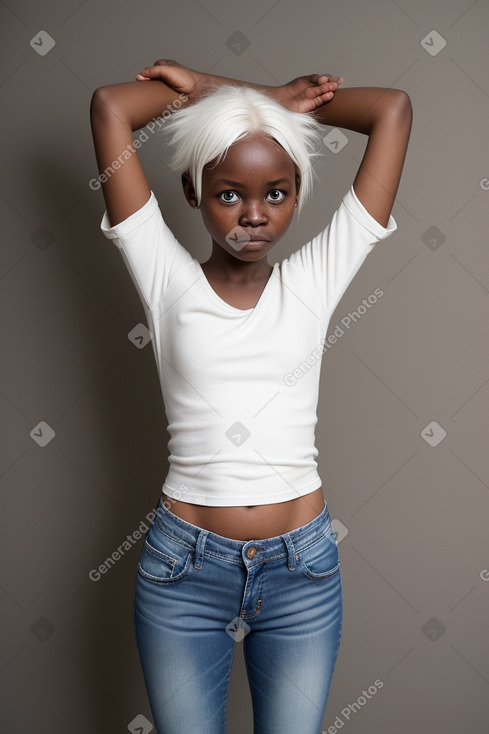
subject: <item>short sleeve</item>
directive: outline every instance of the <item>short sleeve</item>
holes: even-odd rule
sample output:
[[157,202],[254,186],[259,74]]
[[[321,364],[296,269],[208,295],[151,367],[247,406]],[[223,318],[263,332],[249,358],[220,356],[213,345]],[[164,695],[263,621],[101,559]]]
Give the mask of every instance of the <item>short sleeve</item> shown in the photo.
[[189,264],[193,259],[189,252],[179,243],[164,221],[155,196],[152,191],[145,205],[124,220],[111,228],[107,213],[104,213],[101,224],[102,233],[119,248],[131,276],[140,296],[147,307],[154,309],[159,303],[173,275],[181,268]]
[[368,254],[372,251],[375,243],[387,237],[398,228],[393,216],[389,218],[388,227],[383,227],[369,214],[358,198],[352,186],[346,194],[328,226],[308,243],[288,257],[290,263],[303,270],[314,286],[326,311],[332,313]]

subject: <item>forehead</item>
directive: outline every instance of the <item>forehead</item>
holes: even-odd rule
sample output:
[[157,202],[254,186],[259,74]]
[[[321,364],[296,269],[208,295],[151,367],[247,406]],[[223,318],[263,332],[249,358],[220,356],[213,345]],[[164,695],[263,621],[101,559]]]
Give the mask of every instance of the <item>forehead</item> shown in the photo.
[[210,164],[204,168],[203,174],[209,180],[231,175],[250,176],[270,176],[277,177],[277,174],[294,179],[296,171],[295,164],[283,148],[273,139],[261,133],[249,135],[230,146],[223,160],[217,165]]

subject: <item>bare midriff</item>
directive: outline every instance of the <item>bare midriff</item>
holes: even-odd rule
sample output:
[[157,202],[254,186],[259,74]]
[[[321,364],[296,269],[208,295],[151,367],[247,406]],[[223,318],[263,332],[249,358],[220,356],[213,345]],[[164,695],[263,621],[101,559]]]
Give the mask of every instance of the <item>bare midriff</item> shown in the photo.
[[310,493],[288,501],[270,504],[251,506],[228,506],[222,507],[198,505],[174,499],[163,493],[163,500],[166,506],[173,514],[190,523],[222,536],[239,540],[256,540],[268,538],[287,533],[304,525],[311,521],[321,513],[324,508],[324,498],[322,486]]

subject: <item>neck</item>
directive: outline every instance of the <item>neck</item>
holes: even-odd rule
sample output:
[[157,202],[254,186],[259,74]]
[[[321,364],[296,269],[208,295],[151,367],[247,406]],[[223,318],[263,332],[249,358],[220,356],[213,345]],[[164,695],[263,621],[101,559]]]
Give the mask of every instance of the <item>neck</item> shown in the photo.
[[267,258],[263,257],[257,260],[253,260],[247,261],[239,260],[228,253],[219,246],[213,245],[213,250],[210,257],[202,266],[205,271],[211,273],[223,280],[239,282],[243,283],[268,278],[273,268],[268,262]]

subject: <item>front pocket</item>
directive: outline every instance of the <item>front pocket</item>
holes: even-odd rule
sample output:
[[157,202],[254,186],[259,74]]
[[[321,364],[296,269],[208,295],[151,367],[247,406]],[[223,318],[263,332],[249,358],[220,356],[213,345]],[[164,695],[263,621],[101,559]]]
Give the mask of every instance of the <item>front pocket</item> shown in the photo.
[[187,572],[190,566],[191,554],[184,546],[180,546],[181,552],[170,555],[153,547],[146,538],[143,546],[138,566],[138,572],[143,578],[156,584],[163,584],[172,583],[182,578]]
[[324,580],[333,576],[338,573],[340,566],[338,547],[333,532],[325,534],[311,545],[297,553],[303,571],[306,576],[315,580]]

